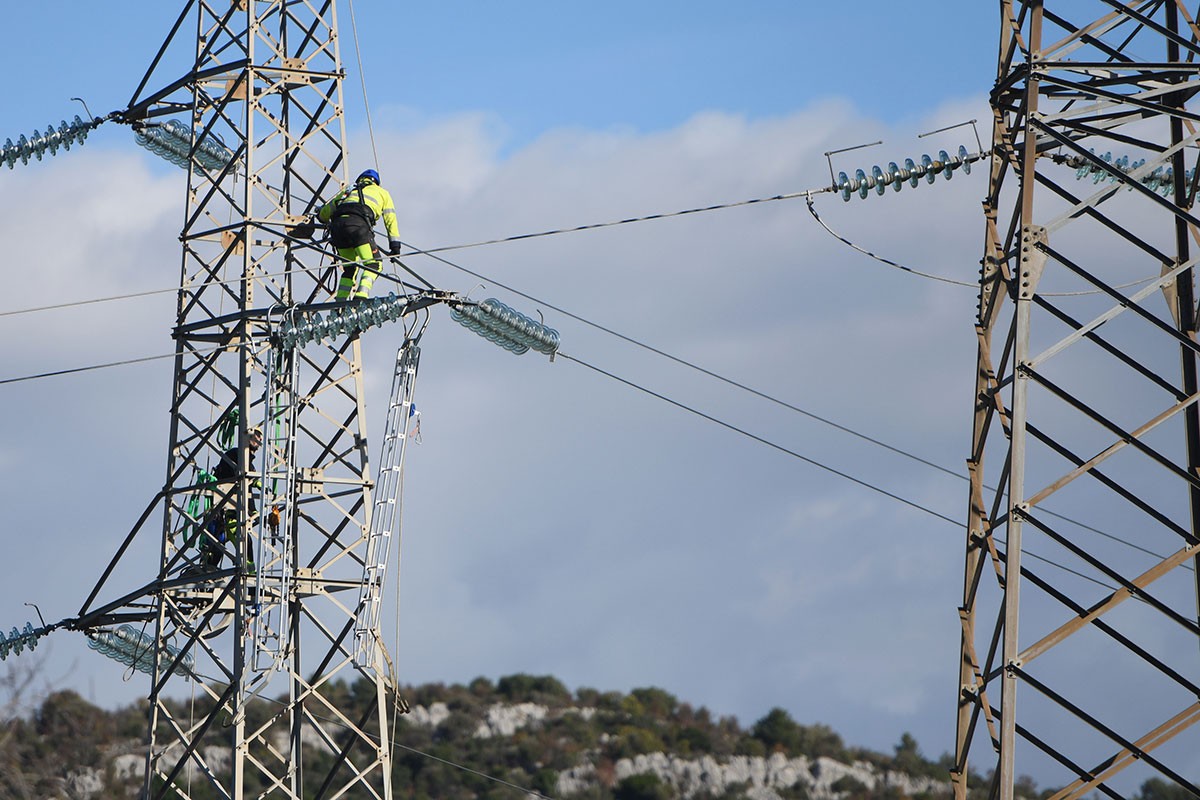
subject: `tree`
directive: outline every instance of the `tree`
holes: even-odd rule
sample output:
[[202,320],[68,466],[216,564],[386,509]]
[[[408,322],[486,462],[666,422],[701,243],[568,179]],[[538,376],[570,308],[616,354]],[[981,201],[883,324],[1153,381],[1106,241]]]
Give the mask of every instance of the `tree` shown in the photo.
[[752,728],[751,735],[763,743],[769,751],[777,749],[787,752],[798,752],[801,739],[800,728],[787,711],[778,707],[770,709],[767,715],[756,722]]
[[895,757],[893,763],[895,769],[910,775],[918,775],[923,774],[927,767],[927,763],[921,753],[916,739],[908,732],[903,732],[900,741],[895,747]]
[[6,667],[0,678],[0,797],[23,800],[71,794],[64,782],[75,768],[91,765],[99,755],[94,739],[107,734],[108,716],[72,692],[49,693],[44,675],[44,658],[29,658]]
[[1169,783],[1159,778],[1150,778],[1143,783],[1137,796],[1141,800],[1192,800],[1195,796],[1191,791],[1176,783]]

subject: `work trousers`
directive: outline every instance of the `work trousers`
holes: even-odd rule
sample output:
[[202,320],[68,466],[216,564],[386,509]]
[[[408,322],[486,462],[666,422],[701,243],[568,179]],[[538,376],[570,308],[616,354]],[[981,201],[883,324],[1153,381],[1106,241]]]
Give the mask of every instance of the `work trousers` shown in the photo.
[[345,248],[337,248],[337,253],[344,263],[335,298],[342,301],[352,296],[356,298],[364,298],[368,297],[380,266],[380,249],[372,242],[357,247]]

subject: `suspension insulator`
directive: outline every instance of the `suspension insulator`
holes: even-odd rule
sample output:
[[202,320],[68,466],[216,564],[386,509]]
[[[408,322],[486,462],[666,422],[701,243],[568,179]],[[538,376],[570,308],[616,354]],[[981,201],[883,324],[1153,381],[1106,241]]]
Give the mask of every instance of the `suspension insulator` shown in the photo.
[[934,163],[928,154],[923,154],[921,160],[921,169],[927,183],[931,184],[935,182],[937,171],[934,167]]
[[[1102,156],[1096,156],[1093,149],[1091,154],[1112,168],[1117,174],[1105,169],[1084,156],[1056,156],[1054,160],[1076,169],[1076,179],[1081,180],[1091,177],[1093,184],[1119,181],[1144,167],[1146,163],[1145,158],[1131,162],[1128,156],[1113,157],[1112,152],[1107,152]],[[1175,173],[1171,166],[1161,166],[1137,179],[1141,184],[1152,191],[1167,196],[1173,191]],[[1185,183],[1192,182],[1193,171],[1188,169],[1184,174]]]
[[290,349],[346,335],[362,332],[400,318],[407,306],[407,299],[392,292],[385,297],[372,298],[323,318],[319,312],[298,312],[282,324],[279,332],[280,342],[284,348]]
[[[154,637],[136,630],[131,625],[122,625],[114,630],[100,630],[89,634],[89,647],[112,659],[145,673],[152,673],[156,650]],[[164,645],[159,655],[159,664],[164,667],[179,657],[180,650],[172,645]],[[189,653],[184,656],[174,670],[175,674],[190,674],[194,667],[194,657]]]
[[451,311],[451,318],[487,339],[517,355],[521,355],[531,349],[552,356],[558,350],[560,339],[557,331],[536,321],[492,297],[476,305],[464,305]]
[[917,174],[915,162],[910,158],[905,158],[905,167],[906,175],[910,187],[915,188],[919,187],[919,175]]
[[10,652],[20,656],[26,646],[32,651],[36,646],[37,641],[49,631],[44,628],[35,629],[31,623],[27,623],[23,629],[13,628],[7,637],[0,630],[0,660],[5,660]]
[[30,156],[42,161],[43,154],[48,150],[51,156],[56,155],[59,147],[68,150],[73,143],[82,144],[89,132],[104,121],[100,119],[85,122],[77,114],[71,123],[62,121],[58,129],[49,126],[43,134],[35,131],[31,138],[21,135],[16,143],[8,138],[0,151],[0,161],[6,163],[10,169],[14,168],[16,161],[20,160],[22,164],[28,164]]
[[[181,168],[187,169],[191,160],[188,155],[193,153],[192,144],[193,133],[190,128],[177,120],[170,120],[161,124],[145,125],[135,131],[135,142]],[[223,144],[210,137],[206,137],[197,143],[194,152],[194,161],[207,170],[214,171],[222,170],[233,158],[232,152]]]
[[839,172],[835,189],[841,193],[844,201],[849,201],[852,194],[856,193],[864,200],[873,188],[877,195],[883,195],[889,184],[898,192],[906,180],[913,189],[919,185],[919,179],[923,177],[931,185],[939,175],[949,180],[958,168],[969,174],[971,163],[982,158],[984,153],[969,153],[964,146],[960,146],[956,155],[951,157],[945,150],[939,151],[936,161],[927,154],[922,156],[919,165],[911,158],[905,159],[903,169],[895,162],[889,162],[886,171],[877,165],[873,166],[869,174],[862,169],[857,169],[852,179],[844,172]]

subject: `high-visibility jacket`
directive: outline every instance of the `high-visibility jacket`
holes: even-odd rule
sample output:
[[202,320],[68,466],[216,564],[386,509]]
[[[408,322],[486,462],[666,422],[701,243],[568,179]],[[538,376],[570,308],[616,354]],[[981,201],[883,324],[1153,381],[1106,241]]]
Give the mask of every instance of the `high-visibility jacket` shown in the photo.
[[373,182],[358,186],[349,186],[320,208],[318,216],[322,222],[328,223],[333,216],[335,209],[344,204],[362,204],[372,213],[369,222],[373,225],[375,221],[382,217],[389,241],[399,241],[399,228],[392,198],[387,190]]

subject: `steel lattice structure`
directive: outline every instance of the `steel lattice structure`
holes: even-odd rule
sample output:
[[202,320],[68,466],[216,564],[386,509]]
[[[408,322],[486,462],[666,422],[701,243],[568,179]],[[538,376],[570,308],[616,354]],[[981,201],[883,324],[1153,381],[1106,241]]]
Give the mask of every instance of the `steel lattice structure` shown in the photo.
[[[161,120],[179,119],[193,132],[189,157],[173,159],[188,167],[169,454],[165,487],[141,518],[71,626],[90,631],[124,622],[141,623],[160,657],[140,663],[153,671],[145,796],[150,797],[361,797],[390,798],[388,659],[378,635],[379,551],[389,536],[371,531],[372,491],[364,416],[362,367],[357,333],[301,348],[281,346],[277,327],[295,308],[326,309],[336,277],[324,250],[288,234],[343,184],[347,175],[340,62],[335,3],[191,0],[120,120],[132,124],[149,140],[171,133]],[[103,605],[96,601],[130,543],[161,507],[163,521],[159,575],[152,583]],[[230,520],[219,566],[203,565],[200,546],[208,520]],[[344,686],[364,674],[374,682],[366,716],[348,715]],[[164,89],[146,90],[179,46],[187,48],[190,71],[162,78]],[[235,479],[214,482],[213,473],[227,447],[236,452]],[[417,293],[406,298],[402,316],[445,298]],[[253,427],[266,433],[257,458],[244,446]],[[365,596],[374,604],[368,621],[359,613]],[[103,646],[120,650],[121,638],[109,633]],[[193,701],[171,700],[192,691]]]
[[976,791],[1009,800],[1021,774],[1035,772],[1064,799],[1093,791],[1120,798],[1152,777],[1198,794],[1196,754],[1200,731],[1200,634],[1196,564],[1200,532],[1200,434],[1194,270],[1200,226],[1196,213],[1200,35],[1193,15],[1178,0],[1002,0],[998,75],[992,95],[993,145],[977,323],[978,358],[964,589],[955,778],[957,798],[968,795],[968,768],[994,780]]

